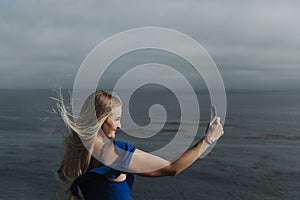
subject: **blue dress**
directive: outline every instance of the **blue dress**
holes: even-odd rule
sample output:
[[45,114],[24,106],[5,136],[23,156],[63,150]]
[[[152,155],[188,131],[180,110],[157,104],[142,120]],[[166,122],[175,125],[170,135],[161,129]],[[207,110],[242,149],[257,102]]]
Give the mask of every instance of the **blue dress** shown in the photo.
[[[112,168],[114,165],[113,163],[110,167],[108,166],[104,166],[90,170],[84,174],[75,179],[71,187],[71,193],[74,195],[78,195],[78,187],[79,187],[83,196],[87,200],[131,200],[130,195],[132,187],[134,180],[133,174],[120,171]],[[124,169],[128,169],[129,164],[133,153],[135,151],[136,147],[129,144],[129,143],[113,140],[114,145],[117,147],[122,155],[122,160],[118,162],[118,170],[121,162]],[[126,180],[119,182],[112,182],[105,177],[116,178],[123,173],[127,174],[126,175]]]

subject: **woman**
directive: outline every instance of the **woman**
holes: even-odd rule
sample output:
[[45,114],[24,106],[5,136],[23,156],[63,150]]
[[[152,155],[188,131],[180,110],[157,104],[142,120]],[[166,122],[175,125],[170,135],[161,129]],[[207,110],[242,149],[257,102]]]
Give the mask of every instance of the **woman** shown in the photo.
[[[119,199],[121,200],[130,199],[130,193],[134,179],[133,174],[150,177],[174,176],[178,174],[195,162],[204,151],[216,140],[224,134],[222,126],[220,122],[220,118],[215,116],[208,125],[206,132],[206,136],[188,150],[171,162],[159,157],[145,152],[125,142],[115,140],[116,129],[121,128],[120,120],[122,112],[122,105],[120,100],[116,97],[104,91],[97,91],[89,96],[82,109],[77,123],[74,122],[71,114],[66,109],[62,97],[59,102],[58,107],[62,117],[69,131],[69,133],[65,139],[65,146],[64,155],[61,167],[58,171],[59,177],[66,185],[65,193],[69,194],[69,199],[81,199],[78,189],[79,187],[85,200],[102,199]],[[97,119],[93,121],[91,115],[93,108]],[[107,138],[113,141],[107,142]],[[89,120],[88,124],[84,123]]]

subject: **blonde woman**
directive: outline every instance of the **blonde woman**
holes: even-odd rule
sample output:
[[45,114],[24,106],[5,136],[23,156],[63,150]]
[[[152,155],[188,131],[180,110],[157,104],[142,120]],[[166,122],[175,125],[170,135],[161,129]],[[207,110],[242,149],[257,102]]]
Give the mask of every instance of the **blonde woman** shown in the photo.
[[[67,111],[62,98],[58,101],[58,106],[59,110],[68,130],[68,133],[65,139],[65,145],[63,161],[58,173],[60,179],[66,183],[66,191],[69,199],[81,199],[78,188],[80,188],[81,193],[85,200],[94,200],[98,199],[111,200],[129,200],[131,190],[134,180],[134,174],[150,177],[175,176],[194,163],[199,157],[213,142],[221,137],[224,133],[223,128],[220,122],[220,118],[215,116],[208,125],[205,137],[173,161],[171,162],[159,157],[143,151],[125,142],[115,140],[115,134],[117,129],[121,127],[122,104],[119,98],[104,91],[97,91],[89,97],[81,110],[80,119],[75,124],[71,114]],[[96,121],[91,116],[93,111],[96,115]],[[84,123],[89,120],[88,124]]]

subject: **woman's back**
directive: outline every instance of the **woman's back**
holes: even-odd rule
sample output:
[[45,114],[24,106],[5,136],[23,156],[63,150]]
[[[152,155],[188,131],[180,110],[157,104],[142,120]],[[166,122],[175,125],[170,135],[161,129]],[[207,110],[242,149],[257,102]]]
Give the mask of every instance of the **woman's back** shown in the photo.
[[[92,169],[75,179],[71,187],[71,191],[73,195],[78,196],[78,187],[79,187],[83,196],[87,200],[97,200],[101,199],[108,200],[130,200],[130,194],[134,180],[133,174],[129,173],[122,172],[111,167],[105,165]],[[115,140],[112,142],[119,148],[123,150],[127,153],[129,157],[133,154],[130,154],[135,151],[135,147],[128,143]],[[119,182],[113,181],[110,179],[116,179],[122,174],[126,174],[126,179]],[[128,168],[129,162],[124,163],[126,169]]]
[[128,173],[126,179],[126,180],[119,182],[114,182],[107,179],[104,175],[93,172],[88,172],[81,178],[84,179],[84,177],[88,177],[89,180],[86,181],[78,184],[79,187],[85,200],[98,200],[102,199],[107,200],[130,200],[130,194],[132,187],[134,179],[134,178],[133,174]]

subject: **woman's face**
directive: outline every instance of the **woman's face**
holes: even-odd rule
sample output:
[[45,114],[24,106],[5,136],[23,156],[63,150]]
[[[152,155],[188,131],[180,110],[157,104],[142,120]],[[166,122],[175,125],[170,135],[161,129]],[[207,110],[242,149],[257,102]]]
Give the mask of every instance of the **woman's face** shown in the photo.
[[113,108],[113,114],[108,117],[105,121],[102,126],[102,130],[107,138],[112,139],[114,139],[117,128],[121,128],[121,124],[120,122],[122,111],[122,107],[120,106]]

